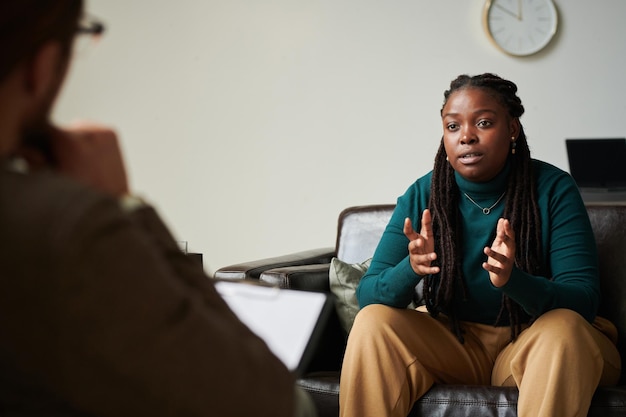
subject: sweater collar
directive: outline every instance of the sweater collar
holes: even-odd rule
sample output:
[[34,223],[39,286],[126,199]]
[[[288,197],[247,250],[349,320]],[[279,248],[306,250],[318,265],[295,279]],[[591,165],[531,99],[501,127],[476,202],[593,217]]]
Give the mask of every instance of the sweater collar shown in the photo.
[[508,177],[510,170],[510,164],[508,161],[504,168],[491,180],[484,182],[473,182],[466,179],[456,172],[455,175],[456,183],[461,191],[476,197],[489,196],[502,193],[506,189]]

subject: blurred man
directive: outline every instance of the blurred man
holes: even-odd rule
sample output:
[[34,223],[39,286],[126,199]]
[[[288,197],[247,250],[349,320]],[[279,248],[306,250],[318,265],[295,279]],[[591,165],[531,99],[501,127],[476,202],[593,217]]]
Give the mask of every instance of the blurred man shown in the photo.
[[74,38],[102,34],[103,25],[83,19],[82,0],[1,0],[0,11],[0,237],[0,405],[3,415],[108,416],[292,416],[301,410],[292,375],[259,338],[252,334],[231,312],[198,265],[183,254],[154,210],[130,192],[116,134],[110,129],[93,125],[62,127],[51,124],[50,113],[70,63]]

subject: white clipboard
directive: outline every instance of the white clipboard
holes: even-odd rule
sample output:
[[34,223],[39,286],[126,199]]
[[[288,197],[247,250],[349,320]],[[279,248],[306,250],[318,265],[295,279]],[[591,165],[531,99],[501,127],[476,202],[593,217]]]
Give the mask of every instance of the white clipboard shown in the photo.
[[302,374],[307,366],[316,344],[319,335],[322,331],[333,305],[329,295],[321,292],[282,289],[275,287],[251,284],[244,281],[219,281],[214,285],[222,297],[237,316],[252,331],[265,341],[272,352],[292,371],[297,374]]

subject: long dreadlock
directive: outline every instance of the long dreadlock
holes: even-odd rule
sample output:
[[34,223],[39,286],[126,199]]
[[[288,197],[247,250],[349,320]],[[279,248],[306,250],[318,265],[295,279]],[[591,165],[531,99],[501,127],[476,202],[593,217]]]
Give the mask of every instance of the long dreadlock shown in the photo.
[[[446,159],[446,153],[442,141],[435,160],[431,188],[430,207],[433,217],[433,230],[435,241],[435,250],[438,255],[437,263],[440,267],[440,273],[424,278],[424,296],[428,310],[434,315],[443,311],[449,316],[452,330],[460,341],[464,340],[454,305],[455,294],[466,292],[465,283],[462,274],[460,250],[462,239],[460,212],[458,206],[460,192],[456,183],[453,169]],[[517,268],[532,274],[537,274],[541,264],[541,222],[537,199],[536,181],[531,166],[530,152],[522,125],[515,145],[515,152],[509,155],[510,171],[507,184],[504,217],[509,219],[513,228],[516,232],[516,245],[515,264]],[[487,73],[471,77],[463,74],[451,82],[450,89],[444,92],[444,106],[452,93],[465,88],[488,89],[507,109],[511,117],[518,118],[524,113],[524,108],[516,94],[518,86],[493,74]],[[503,295],[501,308],[495,324],[499,323],[507,311],[511,328],[511,339],[514,340],[520,332],[524,315],[522,308],[507,296]]]

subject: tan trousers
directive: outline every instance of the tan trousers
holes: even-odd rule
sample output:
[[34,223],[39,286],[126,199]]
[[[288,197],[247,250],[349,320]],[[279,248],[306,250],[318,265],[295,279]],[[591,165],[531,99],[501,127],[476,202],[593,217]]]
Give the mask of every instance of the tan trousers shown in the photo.
[[389,416],[406,417],[414,403],[434,384],[515,385],[519,387],[518,417],[586,417],[592,396],[597,386],[617,384],[622,363],[612,338],[616,338],[615,326],[603,319],[597,319],[598,326],[593,326],[578,314],[568,309],[553,310],[545,313],[519,335],[515,342],[510,343],[510,328],[463,322],[465,343],[461,344],[450,331],[444,318],[432,318],[428,313],[379,305],[370,305],[359,312],[349,337],[340,380],[340,416],[376,417]]

